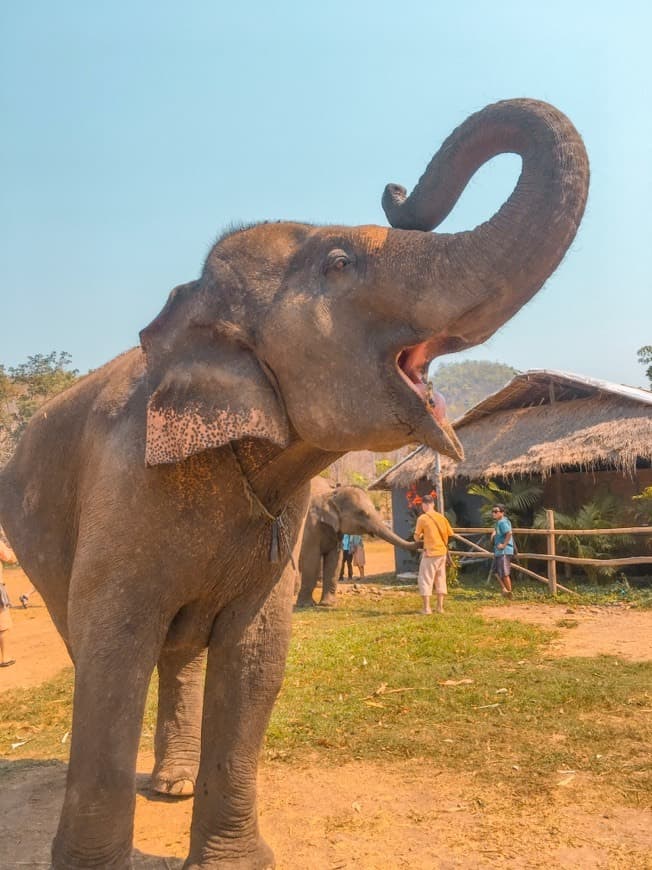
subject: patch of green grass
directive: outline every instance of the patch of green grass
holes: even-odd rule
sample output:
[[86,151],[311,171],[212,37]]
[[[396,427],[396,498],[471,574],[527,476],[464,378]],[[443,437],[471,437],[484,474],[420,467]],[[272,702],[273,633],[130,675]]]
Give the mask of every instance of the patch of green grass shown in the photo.
[[[549,658],[546,644],[554,633],[516,621],[482,619],[478,612],[490,597],[456,587],[442,616],[419,616],[420,599],[412,587],[386,586],[379,593],[347,594],[336,611],[319,608],[295,612],[293,637],[284,685],[270,722],[265,745],[266,758],[301,762],[320,754],[332,764],[356,758],[373,760],[427,757],[447,769],[470,771],[486,784],[509,780],[516,795],[545,790],[571,770],[592,775],[609,788],[621,791],[623,800],[643,805],[652,793],[652,769],[644,748],[652,739],[652,663],[626,663],[614,657],[582,658]],[[71,716],[72,676],[70,670],[41,687],[0,694],[0,754],[9,759],[28,758],[62,759],[67,757]],[[155,720],[155,679],[150,690],[144,726],[144,744],[150,746]]]
[[73,668],[67,668],[54,679],[35,687],[4,692],[0,696],[0,755],[6,758],[45,757],[60,759],[68,757],[72,712],[72,698]]
[[544,650],[551,633],[514,621],[485,621],[476,614],[478,601],[456,593],[443,618],[417,616],[418,598],[413,594],[387,593],[375,600],[346,596],[346,609],[333,612],[311,611],[298,614],[284,687],[272,717],[266,743],[267,757],[295,759],[307,752],[325,752],[341,761],[355,758],[428,757],[449,768],[471,771],[489,782],[497,776],[514,778],[516,790],[544,789],[568,769],[596,774],[611,785],[641,796],[652,786],[652,769],[639,748],[652,737],[649,710],[651,706],[652,665],[624,663],[613,657],[594,659],[548,659]]

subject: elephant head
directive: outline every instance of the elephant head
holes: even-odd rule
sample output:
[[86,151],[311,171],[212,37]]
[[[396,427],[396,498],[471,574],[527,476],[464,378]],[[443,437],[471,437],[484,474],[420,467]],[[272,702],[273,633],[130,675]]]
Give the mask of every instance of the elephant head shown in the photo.
[[[148,465],[174,462],[198,452],[244,438],[264,439],[281,448],[297,440],[333,454],[362,448],[386,451],[417,440],[457,459],[463,450],[445,416],[444,400],[428,394],[424,382],[428,364],[437,356],[481,344],[533,296],[560,262],[580,224],[588,189],[588,162],[582,140],[568,119],[551,105],[521,98],[497,103],[468,118],[444,143],[410,196],[396,184],[387,186],[382,202],[393,229],[376,226],[347,227],[278,222],[244,227],[221,237],[208,255],[200,279],[174,290],[161,314],[141,334],[150,385],[146,457]],[[511,151],[522,156],[522,171],[514,191],[494,217],[469,232],[438,234],[430,232],[449,213],[473,173],[492,156]]]
[[329,526],[337,533],[362,535],[367,534],[381,539],[395,546],[408,550],[418,550],[418,545],[400,537],[384,523],[368,494],[360,486],[341,486],[334,488],[329,487],[319,495],[315,497],[313,481],[313,496],[315,507],[319,521]]

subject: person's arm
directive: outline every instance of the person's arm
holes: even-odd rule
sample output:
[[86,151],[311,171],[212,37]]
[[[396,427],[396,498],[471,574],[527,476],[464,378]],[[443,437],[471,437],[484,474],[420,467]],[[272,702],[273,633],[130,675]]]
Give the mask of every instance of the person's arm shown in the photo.
[[417,517],[417,520],[413,536],[415,541],[423,540],[424,534],[423,530],[424,524],[422,521],[424,515]]
[[504,542],[500,545],[499,546],[500,549],[505,549],[508,545],[510,542],[512,538],[512,532],[510,531],[506,533],[506,534]]

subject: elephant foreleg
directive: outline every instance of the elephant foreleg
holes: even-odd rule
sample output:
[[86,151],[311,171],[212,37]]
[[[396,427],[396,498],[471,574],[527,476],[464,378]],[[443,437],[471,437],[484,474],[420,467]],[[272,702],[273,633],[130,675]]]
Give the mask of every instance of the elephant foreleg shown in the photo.
[[[119,596],[87,595],[78,603],[72,600],[70,610],[70,639],[76,665],[71,749],[65,797],[58,829],[52,848],[52,865],[55,870],[85,870],[98,867],[125,870],[131,867],[136,760],[148,685],[165,634],[157,620],[152,620],[137,634],[124,614],[130,612]],[[155,602],[146,600],[142,605],[144,612],[154,612]],[[111,592],[120,584],[109,578],[103,589]]]
[[313,547],[302,549],[300,560],[301,584],[296,604],[299,607],[310,607],[316,605],[313,596],[321,566],[321,554],[317,544]]
[[323,573],[322,592],[321,599],[319,603],[322,606],[328,606],[332,607],[336,605],[336,597],[341,558],[342,554],[338,547],[324,554],[323,563]]
[[274,866],[273,854],[259,833],[256,804],[256,784],[258,757],[271,711],[282,682],[290,634],[294,571],[286,569],[282,578],[265,599],[253,593],[235,601],[220,614],[215,623],[209,646],[204,705],[202,753],[197,781],[192,824],[190,854],[184,870],[214,870],[226,868],[260,870]]
[[183,648],[163,651],[158,662],[158,708],[155,741],[155,764],[150,783],[151,790],[167,795],[183,797],[193,794],[199,761],[204,683],[205,650]]

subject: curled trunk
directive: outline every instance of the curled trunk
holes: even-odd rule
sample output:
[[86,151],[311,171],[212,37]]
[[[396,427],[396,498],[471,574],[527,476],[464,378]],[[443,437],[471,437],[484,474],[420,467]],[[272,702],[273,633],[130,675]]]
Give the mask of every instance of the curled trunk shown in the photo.
[[[409,197],[402,186],[387,185],[382,203],[391,226],[401,229],[431,231],[450,213],[472,175],[488,160],[501,153],[518,153],[522,159],[522,171],[513,193],[493,217],[471,231],[452,234],[409,234],[415,273],[420,274],[419,322],[432,325],[433,299],[428,297],[428,284],[438,291],[437,302],[441,316],[441,292],[448,287],[454,291],[454,298],[446,300],[449,309],[447,346],[436,349],[443,353],[482,342],[536,293],[564,256],[575,235],[583,214],[588,191],[589,171],[588,160],[582,139],[567,117],[549,104],[526,99],[498,102],[471,116],[449,136],[432,160]],[[494,315],[475,315],[490,296]],[[455,312],[460,313],[456,330]]]

